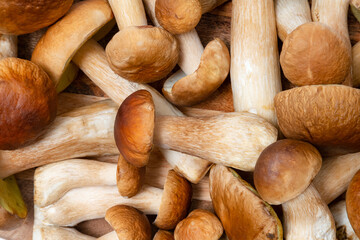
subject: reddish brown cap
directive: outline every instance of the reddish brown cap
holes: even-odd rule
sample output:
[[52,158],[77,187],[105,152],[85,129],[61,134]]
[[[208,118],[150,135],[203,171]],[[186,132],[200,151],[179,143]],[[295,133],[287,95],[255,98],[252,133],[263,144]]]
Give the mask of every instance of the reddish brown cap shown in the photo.
[[174,240],[174,237],[172,233],[167,231],[161,230],[159,230],[155,235],[153,239],[154,240]]
[[357,236],[360,236],[360,171],[358,171],[354,176],[350,183],[350,184],[346,193],[346,209],[348,217],[352,227],[354,230]]
[[120,152],[128,162],[137,167],[141,167],[146,166],[149,160],[149,156],[153,147],[153,139],[155,115],[154,105],[151,94],[145,90],[139,90],[128,96],[121,105],[117,113],[115,121],[114,133],[117,146]]
[[192,195],[192,187],[190,183],[184,178],[178,175],[174,170],[169,170],[167,178],[164,187],[164,191],[161,199],[161,203],[159,211],[157,217],[154,222],[155,225],[161,229],[169,230],[174,229],[179,222],[186,217],[187,214],[190,207]]
[[296,140],[285,139],[273,143],[263,150],[256,164],[254,174],[254,180],[255,186],[262,199],[271,204],[281,204],[298,196],[306,189],[319,171],[322,163],[322,158],[317,149],[308,143]]
[[188,217],[181,221],[176,227],[174,234],[177,240],[189,240],[193,239],[210,240],[217,240],[222,236],[223,232],[223,228],[221,223],[219,219],[212,213],[206,210],[200,209],[196,209],[189,214]]
[[56,115],[57,103],[57,96],[54,85],[46,73],[37,65],[29,61],[16,58],[5,58],[0,61],[0,94],[1,98],[0,105],[0,149],[15,149],[31,142],[37,137],[41,130],[53,121]]
[[119,239],[124,240],[134,240],[132,239],[141,240],[151,240],[151,227],[149,222],[146,216],[142,213],[136,209],[132,207],[124,205],[118,205],[113,207],[112,207],[107,210],[105,218],[108,223],[113,227],[116,232]]
[[48,26],[53,23],[67,12],[71,6],[74,0],[55,0],[57,1],[51,0],[2,0],[0,3],[1,14],[0,15],[0,33],[7,34],[15,35],[19,35],[28,33],[33,32],[42,28]]
[[288,80],[297,86],[320,84],[331,84],[342,83],[349,74],[351,70],[351,53],[346,44],[338,34],[326,25],[318,22],[311,22],[302,25],[297,28],[291,33],[286,38],[283,45],[280,58],[280,62],[285,75]]

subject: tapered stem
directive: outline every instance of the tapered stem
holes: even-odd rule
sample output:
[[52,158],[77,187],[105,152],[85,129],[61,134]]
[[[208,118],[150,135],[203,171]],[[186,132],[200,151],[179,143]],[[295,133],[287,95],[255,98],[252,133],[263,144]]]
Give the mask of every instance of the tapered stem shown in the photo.
[[143,4],[141,0],[109,0],[109,3],[111,7],[115,17],[117,23],[120,30],[130,26],[140,26],[147,25],[147,21]]

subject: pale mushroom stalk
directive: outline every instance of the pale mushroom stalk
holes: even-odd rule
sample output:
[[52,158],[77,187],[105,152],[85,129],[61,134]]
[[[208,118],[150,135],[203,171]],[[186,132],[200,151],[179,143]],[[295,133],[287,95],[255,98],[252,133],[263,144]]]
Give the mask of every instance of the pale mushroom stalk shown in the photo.
[[0,176],[2,178],[21,171],[53,162],[76,157],[95,156],[107,154],[117,154],[118,152],[113,136],[113,128],[117,107],[111,100],[108,100],[86,106],[58,116],[52,124],[43,131],[37,142],[28,146],[14,150],[0,151],[0,166],[2,170]]
[[118,240],[118,239],[117,235],[115,231],[111,231],[113,232],[110,232],[96,239],[99,240]]
[[115,17],[115,18],[120,31],[121,30],[127,27],[132,26],[142,26],[147,25],[147,21],[145,13],[144,7],[141,0],[110,0],[108,1],[111,7]]
[[12,35],[0,34],[0,59],[8,57],[16,57],[17,55],[17,37],[16,35]]
[[290,33],[299,26],[305,23],[312,21],[309,3],[307,0],[295,0],[291,1],[283,0],[275,0],[274,5],[275,3],[275,8],[277,28],[278,33],[280,40],[284,41],[289,33]]
[[83,234],[77,231],[76,229],[72,228],[68,228],[52,226],[39,225],[35,225],[33,231],[33,239],[38,240],[53,240],[66,239],[87,240],[95,240],[96,238]]
[[281,91],[281,84],[279,60],[274,4],[272,0],[233,0],[232,17],[231,40],[231,69],[230,71],[235,111],[246,111],[260,115],[275,125],[277,125],[273,99],[276,94]]
[[330,206],[330,210],[334,218],[337,230],[337,235],[339,240],[346,239],[359,240],[359,239],[356,235],[349,221],[346,210],[346,204],[345,200],[342,200]]
[[[152,94],[157,113],[162,115],[183,116],[183,114],[169,103],[155,90],[149,86],[130,82],[115,74],[110,68],[107,62],[104,50],[98,43],[90,39],[77,53],[74,57],[74,61],[87,76],[98,86],[113,100],[118,104],[121,104],[126,97],[132,93],[140,89],[146,89]],[[210,163],[206,160],[176,152],[167,150],[162,150],[162,153],[172,166],[177,171],[184,176],[191,182],[196,183],[205,175],[210,165]]]
[[353,72],[353,81],[354,87],[356,87],[360,86],[360,42],[358,42],[352,47],[353,67],[352,66]]
[[288,240],[297,240],[304,239],[313,240],[317,239],[330,240],[336,240],[336,234],[334,220],[328,207],[319,194],[314,186],[311,183],[310,186],[301,194],[297,197],[282,204],[284,216],[284,237]]
[[69,112],[78,108],[83,107],[108,99],[107,97],[101,97],[90,95],[79,94],[71,93],[59,93],[58,96],[57,101],[58,99],[57,115],[60,115],[64,113]]

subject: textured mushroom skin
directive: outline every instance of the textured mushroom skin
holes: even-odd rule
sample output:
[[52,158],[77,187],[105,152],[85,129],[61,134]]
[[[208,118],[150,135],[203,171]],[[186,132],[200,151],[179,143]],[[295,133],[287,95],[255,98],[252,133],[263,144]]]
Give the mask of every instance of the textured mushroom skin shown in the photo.
[[272,207],[260,199],[256,191],[247,183],[238,176],[235,172],[224,166],[216,165],[210,170],[210,192],[213,203],[214,209],[221,221],[227,236],[229,240],[235,240],[240,238],[243,240],[268,240],[282,239],[282,226]]
[[308,143],[296,140],[285,139],[276,142],[267,147],[261,154],[256,164],[254,174],[254,181],[256,188],[262,199],[271,204],[281,204],[301,194],[309,185],[321,168],[322,158],[317,149]]
[[157,227],[161,229],[168,230],[174,229],[179,222],[186,217],[186,216],[191,204],[192,192],[192,187],[190,183],[184,178],[178,175],[174,170],[169,170],[167,178],[164,187],[164,191],[161,199],[161,203],[159,211],[157,217],[154,222]]
[[350,223],[357,236],[360,236],[360,171],[358,171],[355,175],[351,181],[346,194],[346,209]]
[[218,240],[222,236],[223,232],[223,228],[221,223],[217,217],[212,213],[206,210],[200,209],[196,209],[189,214],[187,218],[186,218],[177,224],[174,234],[176,240],[190,240],[194,239],[211,240]]
[[130,163],[137,167],[142,167],[147,165],[150,153],[153,147],[153,137],[155,114],[154,105],[151,94],[145,90],[139,90],[126,98],[121,105],[118,111],[115,121],[114,134],[116,143],[119,150],[125,159]]
[[284,135],[288,138],[307,141],[317,146],[337,146],[347,148],[350,150],[360,150],[360,90],[342,85],[318,85],[316,86],[307,86],[296,88],[278,93],[275,97],[275,105],[279,126]]
[[168,75],[178,62],[179,54],[179,46],[175,37],[163,29],[149,26],[133,27],[127,27],[116,34],[108,44],[106,48],[106,53],[109,64],[113,71],[122,77],[128,80],[141,83],[147,83],[156,81],[161,79]]
[[174,238],[173,234],[167,231],[161,230],[159,230],[155,235],[153,239],[154,240],[174,240]]
[[119,239],[124,240],[151,240],[151,227],[149,222],[146,216],[142,213],[136,209],[132,207],[124,205],[118,205],[113,207],[112,207],[107,210],[105,218],[114,229],[116,232]]
[[0,15],[0,33],[18,35],[29,33],[50,25],[53,23],[67,12],[71,6],[74,0],[63,0],[59,1],[47,0],[2,0],[0,3],[1,14]]
[[16,58],[6,58],[0,61],[0,95],[2,98],[0,102],[0,149],[6,150],[15,149],[31,142],[37,137],[43,128],[51,123],[55,119],[57,107],[57,96],[54,85],[46,73],[40,67],[29,61]]
[[301,25],[288,35],[284,42],[280,57],[280,62],[285,75],[288,80],[294,84],[299,86],[321,84],[333,84],[342,83],[350,72],[351,68],[351,57],[346,44],[338,34],[326,25],[318,22],[312,22]]

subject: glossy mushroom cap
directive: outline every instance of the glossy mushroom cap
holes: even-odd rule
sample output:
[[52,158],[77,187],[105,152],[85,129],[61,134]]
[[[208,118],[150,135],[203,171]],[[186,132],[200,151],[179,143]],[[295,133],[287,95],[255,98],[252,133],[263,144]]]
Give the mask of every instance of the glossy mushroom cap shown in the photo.
[[118,160],[116,177],[118,190],[121,196],[131,197],[137,194],[141,188],[144,182],[145,175],[146,169],[145,167],[139,168],[136,167],[126,161],[120,153]]
[[117,146],[120,152],[128,162],[137,167],[141,167],[146,166],[149,160],[149,156],[153,147],[153,140],[155,113],[154,105],[151,94],[145,90],[139,90],[128,96],[121,105],[117,113],[115,121],[114,133]]
[[275,97],[274,102],[279,126],[283,134],[288,138],[306,141],[311,143],[316,146],[324,146],[331,147],[336,146],[345,148],[356,151],[360,150],[360,90],[342,85],[319,85],[315,86],[307,86],[295,88],[278,93]]
[[167,231],[161,230],[159,230],[155,235],[153,239],[154,240],[174,240],[174,237],[172,233]]
[[221,223],[219,219],[212,213],[206,210],[196,209],[189,214],[188,217],[181,221],[176,227],[174,234],[176,240],[189,240],[193,239],[210,240],[218,240],[222,236],[223,232],[223,228]]
[[321,84],[333,84],[342,83],[349,74],[351,70],[351,55],[346,44],[338,34],[326,25],[318,22],[312,22],[301,25],[288,35],[284,42],[280,57],[280,62],[285,75],[288,80],[294,84],[299,86]]
[[268,146],[260,155],[255,167],[254,176],[254,180],[255,186],[262,199],[271,204],[281,204],[298,196],[306,189],[319,171],[322,163],[322,158],[317,149],[308,143],[296,140],[286,139],[275,142]]
[[151,227],[149,222],[146,216],[142,213],[136,209],[132,207],[124,205],[118,205],[108,209],[105,216],[105,220],[113,227],[116,232],[119,239],[124,240],[151,240]]
[[346,194],[346,209],[350,223],[357,236],[360,236],[360,171],[358,171],[355,175],[351,181],[347,191]]
[[179,34],[187,32],[195,28],[199,22],[202,15],[202,8],[199,0],[179,0],[175,1],[169,0],[156,0],[155,9],[156,18],[162,27],[163,27],[168,31],[173,34]]
[[1,14],[0,15],[0,33],[7,34],[15,35],[19,35],[28,33],[33,32],[42,28],[50,25],[65,14],[69,9],[74,1],[72,0],[12,0],[2,0],[0,3]]
[[174,170],[169,170],[167,178],[164,187],[164,191],[161,199],[161,203],[159,211],[154,223],[158,228],[166,230],[174,229],[179,222],[186,217],[187,214],[190,207],[192,195],[192,187],[190,183],[184,178],[178,175]]
[[31,142],[38,136],[42,129],[52,122],[56,116],[57,104],[57,95],[53,83],[45,72],[35,64],[29,61],[16,58],[5,58],[0,61],[0,94],[1,98],[0,105],[0,149],[15,149]]
[[179,56],[179,46],[175,37],[162,28],[147,26],[136,26],[126,28],[117,33],[108,44],[106,47],[106,53],[109,64],[113,71],[122,77],[128,80],[141,83],[147,83],[159,80],[167,76],[175,66],[177,64]]

